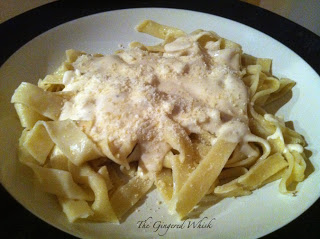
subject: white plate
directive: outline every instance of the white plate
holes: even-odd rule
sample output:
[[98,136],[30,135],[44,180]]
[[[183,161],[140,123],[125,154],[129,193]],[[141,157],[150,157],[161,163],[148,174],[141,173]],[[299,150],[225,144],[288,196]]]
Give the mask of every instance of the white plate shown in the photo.
[[[313,69],[302,59],[289,49],[277,41],[262,33],[249,27],[227,19],[207,14],[184,10],[164,9],[129,9],[102,13],[78,19],[59,26],[37,37],[18,50],[0,69],[1,89],[0,148],[1,182],[9,192],[25,207],[37,216],[58,228],[74,235],[85,238],[150,238],[165,234],[164,237],[172,237],[174,232],[182,238],[254,238],[259,237],[278,229],[300,215],[319,198],[320,192],[320,166],[319,155],[320,135],[320,113],[318,109],[320,104],[320,79]],[[15,88],[23,81],[36,83],[38,79],[53,71],[63,59],[65,50],[71,48],[82,50],[92,53],[111,53],[118,49],[118,44],[125,46],[132,41],[140,41],[152,45],[160,40],[135,32],[134,27],[144,19],[151,19],[167,25],[174,26],[189,32],[199,28],[216,31],[219,35],[242,44],[244,52],[260,57],[273,58],[274,74],[278,76],[285,76],[296,81],[297,85],[293,88],[293,98],[277,113],[284,115],[286,120],[292,120],[297,131],[303,134],[309,144],[307,148],[312,152],[311,161],[315,169],[313,173],[302,183],[298,185],[299,192],[296,197],[283,195],[278,192],[278,181],[255,191],[252,195],[234,199],[226,199],[211,207],[193,221],[198,223],[202,217],[207,224],[212,218],[211,228],[194,229],[188,227],[189,220],[183,225],[173,216],[168,215],[166,205],[156,205],[157,197],[157,191],[152,191],[144,202],[139,204],[138,209],[132,213],[119,225],[100,223],[81,223],[69,224],[54,198],[33,189],[30,170],[18,163],[17,158],[17,143],[21,130],[13,106],[9,102]],[[155,230],[158,225],[167,226],[171,223],[179,225],[184,228]],[[150,218],[148,222],[149,228],[138,228],[137,222]]]

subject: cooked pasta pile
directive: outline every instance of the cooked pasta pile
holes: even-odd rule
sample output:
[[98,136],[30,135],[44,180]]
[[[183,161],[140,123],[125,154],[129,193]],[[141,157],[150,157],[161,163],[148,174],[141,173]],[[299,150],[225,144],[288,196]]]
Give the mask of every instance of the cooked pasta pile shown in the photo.
[[154,184],[171,213],[178,215],[180,219],[185,218],[208,193],[221,197],[237,197],[251,194],[254,189],[281,178],[279,189],[281,193],[288,193],[290,184],[303,181],[306,166],[304,152],[305,141],[302,136],[286,126],[283,119],[266,112],[264,107],[285,95],[294,86],[295,82],[284,78],[278,79],[271,74],[271,59],[256,58],[243,53],[240,45],[219,36],[215,32],[198,30],[188,35],[181,30],[146,20],[137,27],[138,31],[163,39],[161,45],[147,46],[137,42],[130,43],[130,49],[121,49],[113,55],[89,54],[71,49],[66,52],[67,58],[54,74],[48,75],[38,82],[38,86],[24,82],[15,91],[12,100],[24,129],[19,141],[19,160],[33,170],[41,189],[56,196],[70,222],[80,219],[108,222],[116,222],[148,192]]

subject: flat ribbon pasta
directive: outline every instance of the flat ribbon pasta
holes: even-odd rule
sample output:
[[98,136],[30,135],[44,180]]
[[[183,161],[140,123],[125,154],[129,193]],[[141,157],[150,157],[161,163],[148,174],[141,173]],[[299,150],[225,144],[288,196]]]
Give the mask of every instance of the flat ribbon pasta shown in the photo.
[[180,219],[186,218],[199,203],[209,195],[220,198],[245,196],[268,183],[280,179],[279,192],[287,194],[295,190],[294,185],[304,180],[306,167],[304,148],[306,144],[303,136],[287,126],[283,118],[267,113],[267,107],[291,90],[295,83],[287,78],[277,79],[272,73],[272,59],[259,58],[243,53],[242,46],[237,43],[221,37],[214,32],[200,29],[188,34],[179,29],[157,23],[151,20],[146,20],[137,26],[136,30],[162,39],[161,43],[151,47],[139,42],[132,42],[129,49],[120,49],[113,55],[90,54],[72,49],[66,51],[66,59],[55,72],[40,80],[37,86],[24,82],[16,89],[11,99],[24,129],[19,140],[19,161],[32,169],[43,191],[56,195],[61,206],[69,221],[86,220],[117,223],[155,186],[168,207],[171,214],[177,214]]

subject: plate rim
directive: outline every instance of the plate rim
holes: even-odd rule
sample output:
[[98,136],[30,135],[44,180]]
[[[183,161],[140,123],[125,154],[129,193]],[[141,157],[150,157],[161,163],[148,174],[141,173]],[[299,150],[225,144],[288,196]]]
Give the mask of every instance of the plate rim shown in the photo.
[[[212,14],[204,12],[200,12],[192,10],[186,9],[178,9],[168,8],[166,9],[179,10],[185,10],[190,11],[207,14],[223,18],[229,20],[233,21],[251,28],[264,34],[272,38],[276,41],[280,43],[285,47],[288,48],[301,58],[306,62],[301,56],[287,46],[285,45],[280,41],[271,36],[252,27],[242,23],[243,22],[238,22],[231,19],[230,19]],[[95,14],[93,14],[84,16],[82,17],[86,17],[94,15]],[[46,33],[47,31],[44,32],[36,36],[40,36],[42,34]],[[75,18],[77,19],[73,19],[73,20],[77,20],[81,18]],[[101,12],[97,12],[99,13],[94,13],[97,14],[103,13]],[[57,227],[56,226],[49,223],[51,225],[55,227]],[[71,21],[68,21],[64,23],[67,23]],[[291,221],[286,224],[286,225],[290,223]],[[138,9],[142,9],[140,8],[135,8]],[[118,10],[122,10],[124,9],[120,9]],[[52,30],[52,28],[48,30]],[[312,67],[310,68],[314,70]],[[151,9],[154,8],[153,6]],[[17,201],[14,197],[13,198]],[[312,205],[311,203],[310,208]],[[29,211],[31,210],[26,209]],[[30,213],[34,214],[33,212]],[[39,217],[38,215],[35,216]],[[291,219],[294,220],[295,218]],[[47,221],[44,222],[48,223]],[[58,27],[60,25],[59,23]],[[29,42],[28,40],[27,44]],[[59,230],[61,230],[60,227]],[[108,12],[110,11],[105,11]],[[18,50],[21,48],[17,49]],[[9,59],[11,56],[8,58]],[[316,71],[315,72],[318,74]],[[19,203],[21,204],[20,201]],[[315,203],[314,201],[313,204]],[[281,226],[282,227],[285,225]],[[157,9],[159,9],[158,7]],[[69,233],[68,231],[67,233]],[[301,217],[301,214],[300,215]]]

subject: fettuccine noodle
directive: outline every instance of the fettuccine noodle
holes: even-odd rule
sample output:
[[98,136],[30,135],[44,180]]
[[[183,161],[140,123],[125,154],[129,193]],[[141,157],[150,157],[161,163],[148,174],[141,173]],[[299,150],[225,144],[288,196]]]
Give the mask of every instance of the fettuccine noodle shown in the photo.
[[12,99],[24,130],[19,141],[19,160],[33,170],[42,190],[57,196],[63,211],[71,222],[81,219],[108,222],[117,222],[155,185],[171,213],[176,214],[183,220],[208,193],[221,197],[237,197],[251,194],[254,189],[281,178],[279,189],[281,193],[290,194],[289,185],[303,181],[306,167],[304,151],[305,142],[302,136],[286,126],[283,119],[266,112],[265,106],[282,97],[296,84],[292,81],[284,78],[278,79],[272,75],[271,60],[253,57],[242,52],[241,46],[210,31],[197,30],[189,34],[177,29],[147,20],[137,26],[137,30],[163,39],[163,43],[153,46],[147,46],[138,42],[131,43],[129,49],[117,51],[115,55],[88,54],[80,51],[70,50],[66,52],[67,58],[55,73],[47,76],[38,82],[38,86],[24,82],[16,89]]

